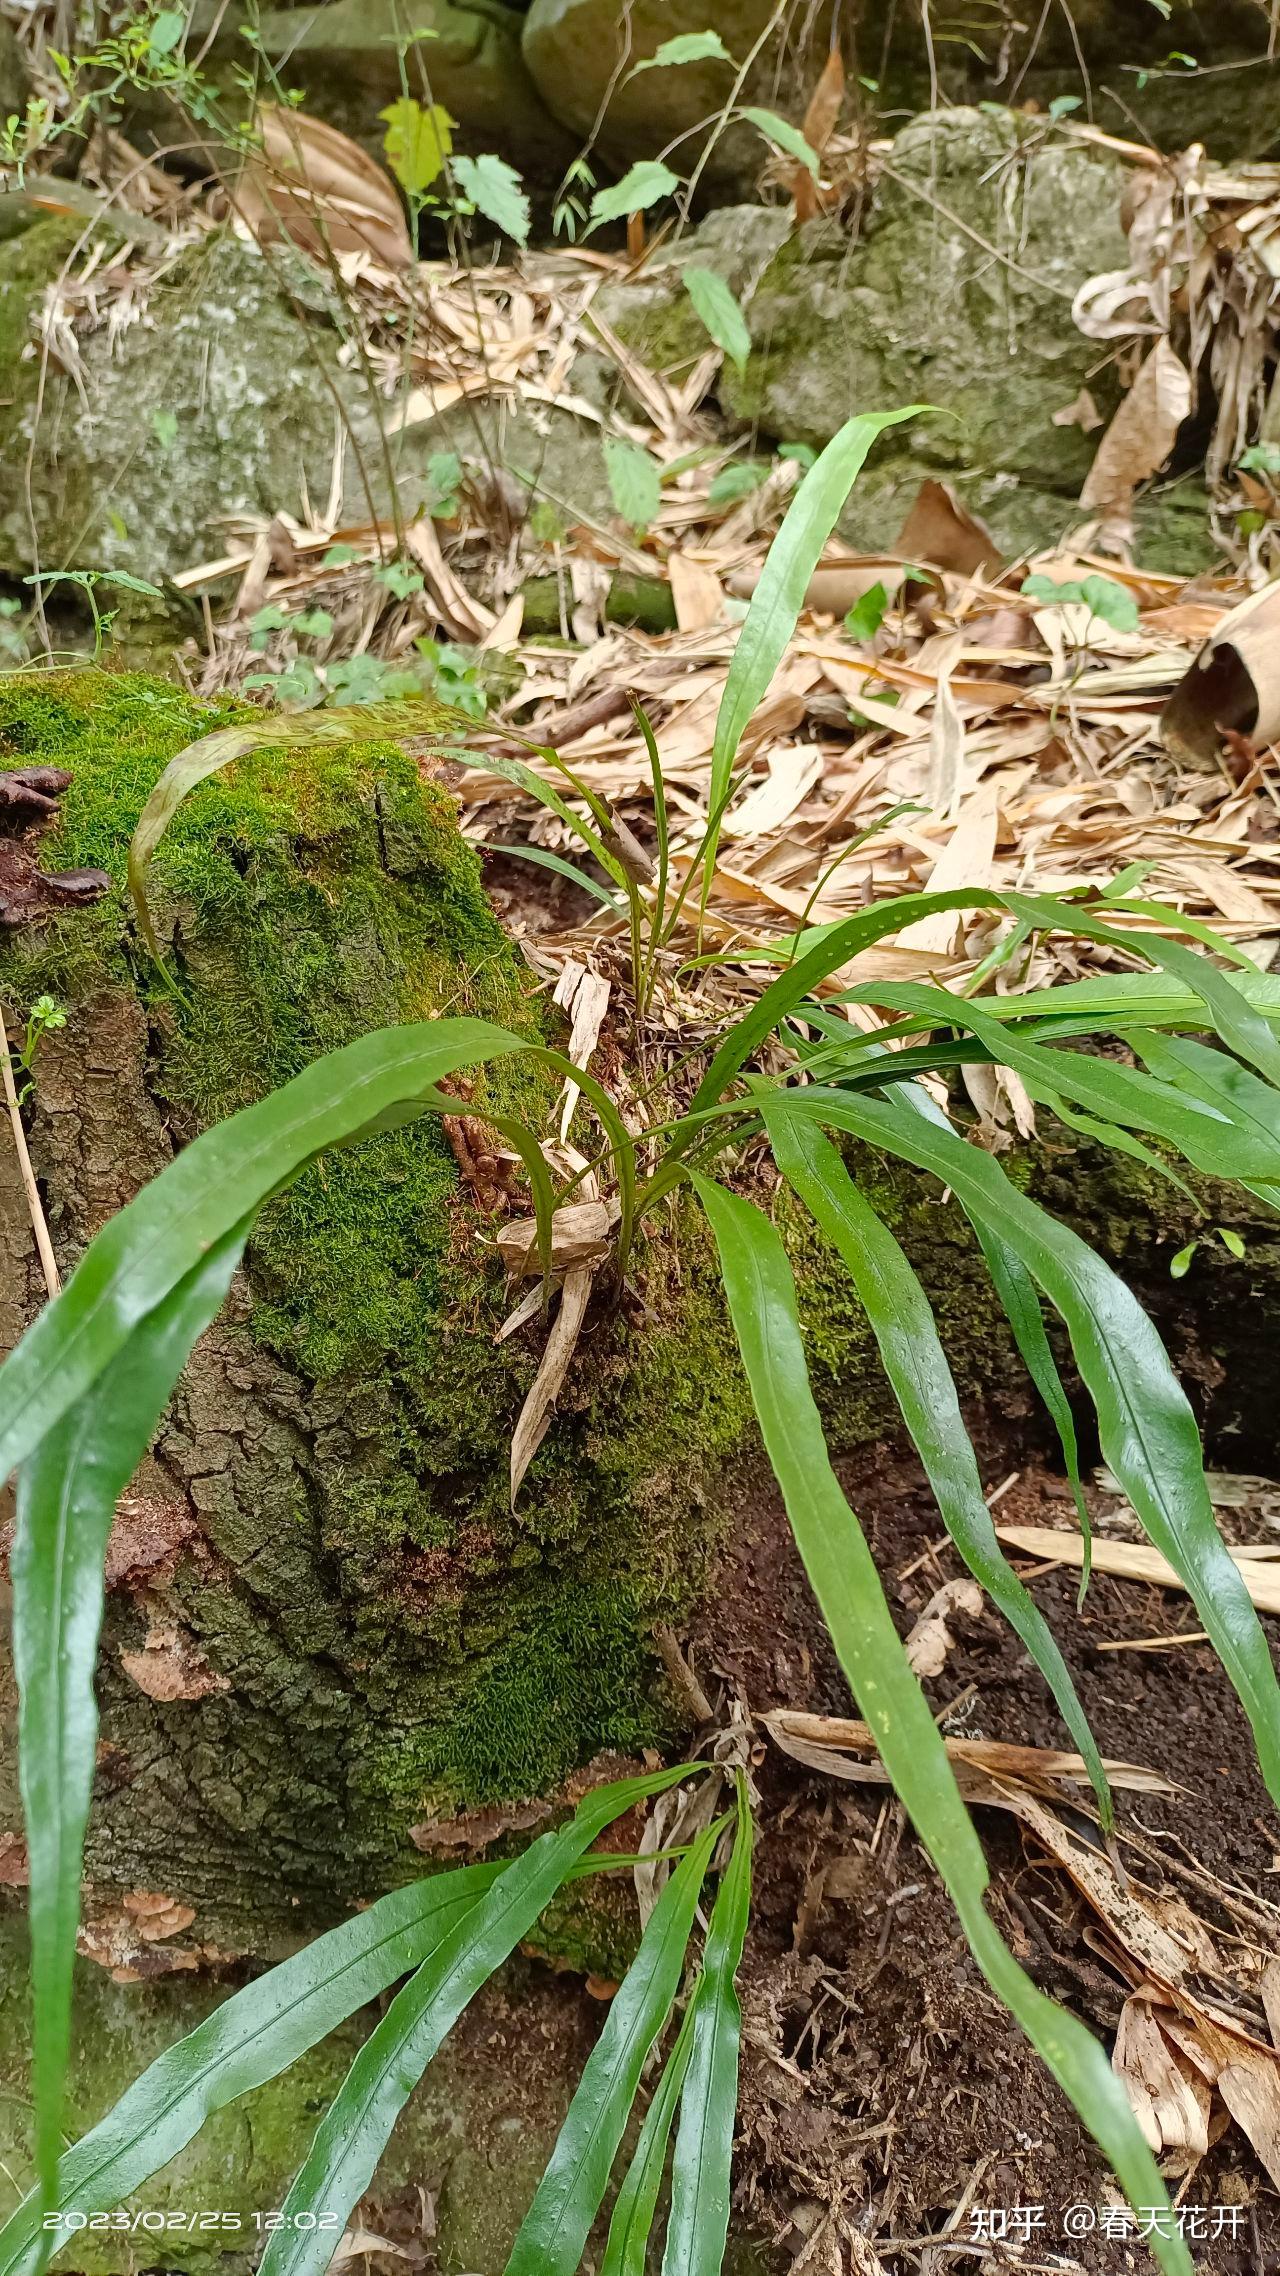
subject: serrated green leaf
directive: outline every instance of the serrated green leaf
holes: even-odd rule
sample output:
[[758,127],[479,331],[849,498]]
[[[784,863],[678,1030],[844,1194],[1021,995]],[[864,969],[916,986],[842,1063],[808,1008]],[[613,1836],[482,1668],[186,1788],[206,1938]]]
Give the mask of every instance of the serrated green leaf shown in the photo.
[[651,69],[670,67],[707,60],[717,60],[732,65],[733,59],[715,30],[674,35],[663,42],[652,56],[635,64],[630,77]]
[[592,226],[624,218],[635,212],[645,211],[673,194],[680,187],[680,179],[662,160],[642,159],[633,164],[621,181],[597,191],[590,202],[590,219]]
[[672,2198],[662,2268],[664,2276],[719,2276],[729,2221],[733,2137],[736,2113],[741,2014],[736,1982],[748,1922],[751,1886],[752,1825],[742,1778],[739,1772],[734,1849],[712,1912],[693,2013],[689,2059],[682,2090],[672,2169]]
[[617,437],[607,436],[604,443],[606,469],[612,498],[617,512],[636,531],[648,530],[657,514],[661,503],[660,473],[657,464],[646,451]]
[[701,852],[705,895],[713,873],[721,818],[732,794],[734,762],[746,728],[764,697],[795,630],[813,571],[874,440],[888,427],[918,415],[927,406],[915,405],[894,412],[862,414],[846,422],[802,479],[766,560],[736,643],[717,716],[712,757],[708,823]]
[[[209,2115],[270,2080],[423,1960],[503,1870],[498,1862],[457,1869],[398,1889],[327,1933],[232,1996],[149,2066],[96,2126],[64,2154],[59,2171],[55,2210],[88,2215],[110,2211],[160,2170],[194,2138]],[[0,2276],[36,2276],[42,2245],[43,2200],[34,2189],[0,2228]]]
[[452,129],[455,122],[442,104],[425,105],[405,94],[377,114],[385,123],[384,150],[391,171],[408,196],[419,196],[426,192],[441,174],[452,151]]
[[1074,1232],[1054,1219],[1014,1186],[994,1158],[896,1101],[877,1100],[815,1085],[782,1093],[770,1111],[816,1116],[829,1127],[848,1131],[942,1178],[960,1198],[970,1216],[992,1225],[1019,1256],[1065,1321],[1079,1370],[1097,1412],[1102,1455],[1128,1495],[1150,1538],[1182,1578],[1251,1722],[1262,1772],[1272,1794],[1280,1800],[1280,1689],[1263,1632],[1242,1580],[1218,1533],[1204,1478],[1202,1451],[1195,1420],[1155,1329],[1128,1287]]
[[453,173],[459,187],[469,202],[504,234],[521,247],[527,246],[531,222],[530,205],[519,175],[505,160],[491,153],[474,158],[461,154],[453,160]]
[[713,508],[738,502],[761,487],[768,478],[770,468],[761,462],[742,462],[723,467],[713,478],[708,490],[708,502]]
[[751,348],[751,335],[745,316],[729,285],[718,273],[710,269],[694,265],[683,270],[683,282],[701,322],[714,343],[723,350],[740,373],[745,371]]
[[92,1680],[104,1597],[103,1558],[116,1506],[145,1451],[195,1339],[222,1306],[248,1231],[245,1221],[229,1230],[142,1322],[104,1371],[29,1453],[19,1470],[12,1555],[14,1660],[19,1694],[19,1758],[30,1873],[29,1909],[34,2017],[33,2067],[38,2175],[51,2202],[61,2141],[63,2085],[70,2042],[72,1974],[80,1911],[81,1862],[96,1759],[97,1710]]
[[338,2234],[297,2226],[295,2216],[321,2208],[338,2214],[342,2228],[372,2178],[397,2116],[442,2040],[472,1998],[528,1932],[578,1860],[609,1823],[640,1800],[660,1792],[690,1773],[686,1764],[592,1791],[566,1827],[539,1837],[522,1856],[504,1869],[396,1996],[353,2063],[285,2200],[283,2226],[271,2236],[258,2276],[321,2276],[339,2242]]
[[772,145],[805,166],[816,181],[819,173],[819,157],[801,131],[789,121],[771,110],[754,106],[743,106],[740,115],[749,120]]
[[642,2126],[637,2145],[614,2206],[600,2276],[645,2276],[648,2242],[654,2219],[670,2136],[691,2051],[693,2022],[699,1992],[695,1989]]

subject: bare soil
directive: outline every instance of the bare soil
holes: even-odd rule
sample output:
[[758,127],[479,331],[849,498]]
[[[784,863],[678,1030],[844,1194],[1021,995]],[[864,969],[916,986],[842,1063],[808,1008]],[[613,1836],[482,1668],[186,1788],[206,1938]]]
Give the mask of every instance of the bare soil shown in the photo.
[[[932,1868],[886,1790],[824,1780],[769,1747],[759,1771],[763,1805],[753,1922],[744,1975],[744,2055],[737,2199],[746,2221],[802,2266],[862,2273],[864,2238],[891,2276],[969,2268],[1124,2270],[1152,2267],[1147,2245],[1102,2234],[1116,2188],[1074,2112],[980,1977]],[[1229,1924],[1205,1886],[1191,1884],[1179,1867],[1278,1897],[1276,1833],[1242,1713],[1210,1647],[1191,1642],[1156,1651],[1103,1651],[1103,1644],[1190,1633],[1198,1623],[1185,1596],[1098,1574],[1079,1613],[1076,1575],[1060,1568],[1030,1582],[1064,1649],[1104,1753],[1148,1765],[1180,1785],[1173,1795],[1117,1794],[1118,1824],[1142,1831],[1168,1859],[1167,1878],[1213,1930]],[[767,1496],[746,1506],[689,1648],[704,1686],[718,1678],[758,1715],[780,1705],[847,1716],[853,1709],[778,1503]],[[1092,1917],[1067,1880],[1001,1811],[979,1811],[979,1826],[992,1870],[991,1909],[1022,1963],[1044,1990],[1069,2005],[1111,2044],[1126,1986],[1088,1943]],[[1043,1681],[1006,1625],[992,1611],[949,1619],[957,1643],[928,1690],[944,1733],[1051,1747],[1068,1744]],[[917,1465],[883,1448],[846,1468],[842,1479],[867,1532],[899,1626],[905,1633],[936,1587],[961,1569]],[[1180,2193],[1220,2233],[1188,2238],[1198,2266],[1222,2272],[1280,2270],[1280,2199],[1237,2128],[1230,2123]],[[999,1517],[1040,1526],[1062,1523],[1065,1483],[1035,1463],[1000,1497]],[[974,2208],[1042,2208],[1031,2233],[1001,2243],[976,2241]],[[998,1460],[989,1468],[988,1491],[1013,1468]]]

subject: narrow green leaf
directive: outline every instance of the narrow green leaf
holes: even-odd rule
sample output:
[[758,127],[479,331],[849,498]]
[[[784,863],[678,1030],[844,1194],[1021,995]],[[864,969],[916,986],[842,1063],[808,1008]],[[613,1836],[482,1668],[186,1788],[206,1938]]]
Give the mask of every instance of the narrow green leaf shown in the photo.
[[1088,1771],[1106,1826],[1114,1815],[1110,1791],[1098,1748],[1062,1654],[1040,1610],[1006,1562],[985,1500],[974,1452],[927,1296],[897,1241],[856,1186],[836,1148],[814,1122],[771,1113],[771,1088],[762,1083],[756,1091],[778,1166],[846,1265],[874,1332],[884,1367],[949,1533],[970,1571],[1013,1627],[1043,1674]]
[[662,505],[659,467],[648,452],[620,438],[607,436],[604,443],[605,462],[612,500],[619,515],[637,531],[648,530]]
[[457,155],[453,161],[453,172],[459,187],[468,201],[506,236],[523,248],[527,243],[531,224],[530,204],[517,171],[498,155],[487,153],[476,157]]
[[578,866],[548,849],[532,845],[483,841],[481,850],[523,860],[548,869],[568,879],[603,906],[615,913],[625,908],[619,897]]
[[[401,1888],[349,1919],[226,2000],[193,2031],[160,2055],[93,2129],[64,2154],[59,2170],[55,2209],[89,2215],[109,2211],[159,2171],[194,2138],[209,2115],[271,2079],[426,1957],[504,1869],[497,1862],[458,1869]],[[34,2276],[41,2256],[44,2199],[33,2189],[0,2230],[0,2276]]]
[[590,220],[593,227],[606,222],[625,218],[634,212],[644,211],[673,194],[680,187],[680,179],[664,162],[654,159],[643,159],[635,162],[619,182],[597,191],[591,201]]
[[991,1222],[977,1221],[973,1224],[994,1286],[1026,1368],[1057,1433],[1084,1545],[1079,1601],[1083,1603],[1091,1572],[1092,1552],[1092,1525],[1083,1489],[1077,1436],[1071,1409],[1046,1332],[1039,1294],[1032,1278],[1015,1251],[1000,1236]]
[[691,2052],[693,2020],[699,1994],[696,1989],[685,2011],[677,2037],[645,2117],[635,2151],[614,2206],[600,2276],[645,2276],[648,2245],[662,2180],[668,2144]]
[[648,2054],[665,2025],[679,1987],[702,1882],[721,1828],[707,1828],[669,1879],[650,1918],[634,1961],[612,2002],[603,2032],[590,2056],[548,2164],[507,2263],[507,2276],[574,2276],[603,2196]]
[[725,47],[719,33],[713,30],[673,35],[662,43],[654,55],[635,64],[630,77],[655,68],[663,68],[705,60],[714,60],[732,64],[733,59]]
[[436,1101],[448,1112],[457,1104],[434,1089],[452,1071],[530,1049],[526,1040],[481,1020],[451,1019],[377,1031],[315,1062],[267,1098],[199,1136],[96,1236],[63,1293],[45,1308],[0,1369],[0,1480],[7,1477],[96,1380],[137,1326],[251,1211],[322,1151],[414,1118]]
[[194,1341],[220,1309],[242,1251],[248,1227],[243,1222],[226,1235],[138,1328],[112,1363],[25,1460],[18,1474],[16,1526],[12,1554],[14,1659],[19,1693],[20,1772],[30,1868],[29,1907],[34,2018],[33,2057],[37,2171],[48,2202],[53,2200],[61,2138],[63,2085],[70,2041],[72,1978],[80,1910],[81,1863],[94,1774],[98,1721],[93,1676],[103,1604],[103,1560],[115,1506],[141,1460]]
[[819,171],[819,157],[804,135],[795,125],[772,110],[750,105],[742,106],[740,115],[749,120],[774,147],[803,164],[816,181]]
[[991,1224],[1018,1253],[1067,1325],[1079,1371],[1097,1412],[1103,1457],[1122,1483],[1149,1536],[1183,1579],[1250,1720],[1264,1777],[1273,1796],[1280,1801],[1280,1690],[1264,1635],[1242,1579],[1218,1533],[1204,1478],[1202,1451],[1193,1415],[1153,1325],[1124,1282],[1073,1232],[1053,1219],[1013,1185],[993,1157],[898,1104],[812,1086],[782,1094],[784,1112],[816,1116],[830,1127],[846,1129],[942,1178],[974,1218]]
[[695,265],[684,269],[683,282],[699,318],[714,343],[723,350],[740,372],[745,370],[751,350],[751,336],[745,316],[728,283],[715,271]]
[[733,766],[744,732],[768,688],[795,629],[813,571],[872,444],[886,428],[916,416],[929,406],[913,405],[893,412],[860,414],[845,423],[802,479],[770,551],[743,622],[728,673],[715,727],[709,797],[709,822],[702,855],[705,885],[713,873],[720,818],[730,794]]
[[370,2182],[396,2119],[433,2054],[470,2000],[530,1929],[584,1852],[610,1822],[640,1800],[660,1792],[691,1772],[689,1764],[620,1782],[589,1793],[567,1826],[542,1836],[496,1878],[397,1995],[355,2059],[287,2196],[282,2227],[271,2236],[258,2276],[321,2276],[337,2246],[338,2234],[295,2226],[295,2216],[321,2209],[338,2214],[340,2230]]
[[744,1779],[737,1773],[737,1823],[733,1850],[711,1917],[693,2014],[690,2055],[682,2091],[672,2170],[672,2198],[662,2267],[664,2276],[719,2276],[729,2221],[733,2138],[736,2117],[741,2014],[736,1982],[749,1916],[751,1884],[752,1826]]
[[[1102,2049],[1083,2025],[1036,1989],[1010,1954],[985,1910],[986,1863],[926,1700],[905,1659],[867,1543],[831,1467],[808,1377],[790,1268],[776,1228],[752,1204],[699,1175],[692,1180],[708,1214],[721,1263],[730,1310],[760,1428],[801,1555],[846,1676],[899,1796],[952,1897],[977,1962],[1047,2063],[1110,2161],[1133,2205],[1165,2205],[1164,2185],[1120,2085]],[[1156,2234],[1151,2247],[1170,2276],[1192,2276],[1191,2258],[1181,2237]]]

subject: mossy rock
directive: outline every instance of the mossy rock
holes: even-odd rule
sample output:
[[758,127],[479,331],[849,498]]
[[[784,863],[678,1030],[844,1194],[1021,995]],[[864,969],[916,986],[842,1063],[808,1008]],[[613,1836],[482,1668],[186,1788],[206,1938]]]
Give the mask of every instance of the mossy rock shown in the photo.
[[[32,566],[38,529],[40,567],[125,571],[155,583],[225,549],[214,518],[229,513],[301,512],[305,496],[327,494],[335,444],[334,391],[345,387],[336,365],[340,336],[318,274],[283,247],[268,260],[251,244],[220,233],[184,251],[149,291],[147,317],[114,338],[104,329],[85,336],[76,381],[52,364],[44,374],[33,344],[40,301],[85,231],[80,218],[57,218],[31,229],[0,251],[0,567],[10,574]],[[30,497],[25,467],[33,438]]]
[[852,244],[843,229],[823,219],[806,225],[775,256],[749,303],[753,353],[743,378],[722,374],[721,395],[740,417],[779,440],[823,446],[852,413],[919,403],[941,412],[888,434],[860,479],[842,525],[852,541],[877,551],[894,542],[922,473],[949,478],[1012,551],[1053,541],[1071,516],[1095,446],[1077,427],[1053,425],[1088,378],[1105,416],[1116,399],[1113,380],[1096,373],[1097,353],[1071,320],[1072,294],[1094,272],[1123,266],[1128,255],[1119,215],[1124,169],[1108,155],[1063,143],[1014,113],[962,109],[925,114],[899,133],[863,235]]

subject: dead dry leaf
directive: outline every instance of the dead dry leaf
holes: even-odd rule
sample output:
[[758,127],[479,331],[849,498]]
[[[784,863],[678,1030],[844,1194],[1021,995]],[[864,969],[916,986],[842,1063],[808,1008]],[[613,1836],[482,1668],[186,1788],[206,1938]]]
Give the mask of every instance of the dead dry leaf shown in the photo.
[[[1185,1591],[1186,1583],[1158,1551],[1146,1544],[1112,1540],[1095,1534],[1093,1545],[1093,1569],[1145,1582],[1167,1589]],[[998,1538],[1030,1555],[1078,1568],[1082,1567],[1084,1542],[1079,1534],[1048,1528],[996,1525]],[[1269,1562],[1238,1549],[1228,1549],[1256,1609],[1280,1614],[1280,1562]]]
[[416,260],[401,199],[391,177],[352,140],[313,115],[275,105],[263,105],[257,115],[261,148],[245,162],[232,194],[237,211],[255,236],[269,242],[283,234],[312,257],[323,257],[326,244],[334,255],[363,251],[393,270],[407,269]]
[[1162,338],[1155,342],[1102,439],[1081,492],[1081,507],[1106,512],[1127,508],[1137,487],[1166,465],[1180,427],[1192,408],[1191,377],[1168,341]]
[[929,1600],[905,1639],[906,1656],[913,1671],[920,1678],[934,1677],[941,1672],[955,1639],[948,1625],[948,1615],[959,1610],[975,1618],[982,1614],[984,1601],[981,1588],[970,1577],[962,1576],[945,1582]]

